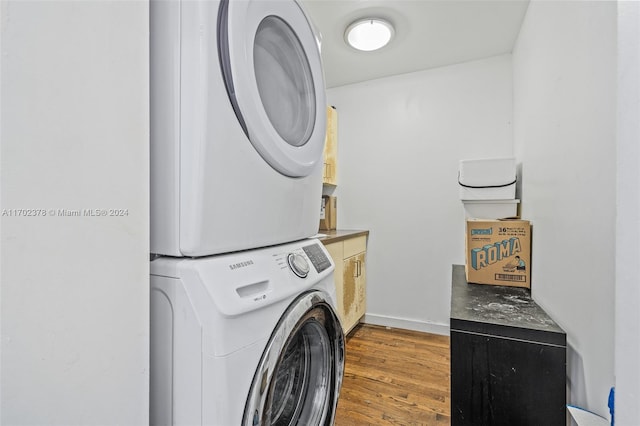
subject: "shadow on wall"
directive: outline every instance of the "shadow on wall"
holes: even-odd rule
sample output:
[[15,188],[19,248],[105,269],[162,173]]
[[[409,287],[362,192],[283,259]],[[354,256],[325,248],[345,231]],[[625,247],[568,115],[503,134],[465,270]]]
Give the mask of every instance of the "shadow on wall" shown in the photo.
[[516,163],[516,191],[515,198],[518,199],[522,200],[523,198],[522,190],[523,174],[523,166],[521,162]]
[[587,402],[587,394],[583,360],[580,354],[571,344],[567,343],[567,403],[578,406],[584,406]]

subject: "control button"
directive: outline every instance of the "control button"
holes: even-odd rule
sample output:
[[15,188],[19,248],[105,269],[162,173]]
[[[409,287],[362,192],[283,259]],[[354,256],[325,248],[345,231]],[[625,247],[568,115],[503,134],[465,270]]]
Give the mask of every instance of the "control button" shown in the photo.
[[310,268],[308,263],[304,256],[300,255],[301,254],[290,253],[287,258],[289,265],[291,269],[298,277],[303,278],[307,277]]

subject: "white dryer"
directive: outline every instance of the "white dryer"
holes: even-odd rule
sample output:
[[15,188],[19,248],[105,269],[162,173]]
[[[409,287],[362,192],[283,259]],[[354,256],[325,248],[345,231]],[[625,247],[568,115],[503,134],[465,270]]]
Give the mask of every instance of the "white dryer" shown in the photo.
[[152,0],[150,5],[151,145],[151,252],[162,255],[195,257],[278,244],[309,237],[317,233],[322,187],[322,157],[326,128],[326,99],[318,36],[300,5],[295,0]]
[[344,369],[344,337],[335,309],[334,265],[324,247],[316,240],[305,240],[278,246],[194,259],[163,257],[151,262],[151,356],[150,425],[332,425]]

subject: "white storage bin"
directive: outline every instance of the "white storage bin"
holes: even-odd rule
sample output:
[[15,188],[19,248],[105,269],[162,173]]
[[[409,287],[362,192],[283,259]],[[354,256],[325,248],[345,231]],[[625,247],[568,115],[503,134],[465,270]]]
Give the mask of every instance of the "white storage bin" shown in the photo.
[[458,179],[460,188],[459,192],[461,200],[504,200],[515,199],[516,181],[516,163],[515,158],[493,158],[487,159],[461,160],[459,166],[459,174]]
[[485,219],[496,219],[513,218],[518,217],[518,205],[521,200],[514,199],[512,200],[464,200],[463,203],[466,218]]

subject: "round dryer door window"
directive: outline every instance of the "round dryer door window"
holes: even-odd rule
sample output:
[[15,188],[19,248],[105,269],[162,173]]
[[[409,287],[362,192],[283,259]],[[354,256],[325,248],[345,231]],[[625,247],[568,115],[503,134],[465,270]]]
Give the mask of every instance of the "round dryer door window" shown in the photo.
[[255,37],[254,60],[254,69],[260,97],[266,113],[280,137],[289,144],[298,147],[306,144],[311,136],[315,122],[315,95],[312,73],[302,45],[291,27],[281,18],[273,16],[268,16],[261,21]]
[[326,300],[324,293],[315,291],[303,295],[296,300],[282,317],[263,355],[254,377],[244,413],[243,425],[301,425],[310,426],[329,425],[333,423],[344,366],[344,338],[340,324],[335,313]]
[[326,100],[322,67],[318,41],[306,16],[296,1],[288,0],[256,1],[236,1],[223,0],[220,5],[218,21],[218,45],[221,67],[230,101],[234,109],[236,116],[249,140],[265,161],[282,174],[293,177],[301,177],[309,174],[321,163],[326,127]]

